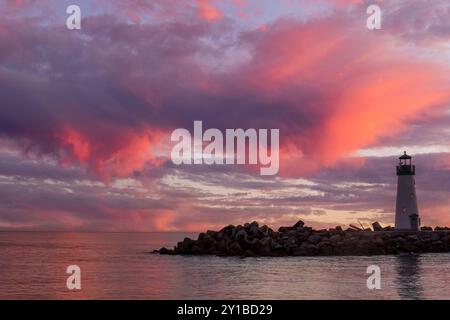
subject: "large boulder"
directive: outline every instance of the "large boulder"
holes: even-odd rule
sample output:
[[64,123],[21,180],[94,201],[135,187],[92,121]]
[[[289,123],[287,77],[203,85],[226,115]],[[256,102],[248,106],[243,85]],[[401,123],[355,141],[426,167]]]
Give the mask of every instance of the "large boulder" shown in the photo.
[[170,252],[170,250],[164,247],[162,247],[158,252],[161,254],[169,254]]
[[206,252],[205,250],[196,245],[195,245],[191,248],[190,253],[196,255],[202,254],[205,254]]
[[432,242],[432,245],[433,249],[438,249],[439,252],[441,248],[442,250],[443,245],[443,242],[439,240],[437,241]]
[[206,234],[212,238],[213,239],[217,238],[218,232],[216,231],[211,230],[207,230]]
[[204,239],[204,238],[206,235],[206,233],[202,232],[200,233],[199,234],[197,238],[198,241],[199,239],[199,241],[203,239]]
[[243,254],[245,257],[254,257],[256,256],[253,252],[249,250],[245,250]]
[[374,238],[373,241],[376,245],[381,246],[385,245],[384,244],[384,242],[383,237],[378,236]]
[[222,252],[227,252],[227,245],[226,241],[222,240],[223,241],[219,241],[215,242],[214,246],[217,251]]
[[235,235],[234,240],[240,243],[247,242],[248,240],[248,235],[246,230],[244,229],[242,229],[235,233]]
[[251,237],[261,239],[263,235],[262,231],[260,231],[259,227],[255,225],[250,225],[249,229],[248,230],[248,235]]
[[256,254],[260,256],[265,256],[270,255],[271,252],[270,243],[271,242],[257,239],[253,239],[250,244],[251,251]]
[[235,240],[236,235],[240,230],[244,229],[244,227],[240,225],[237,226],[232,229],[231,238]]
[[219,233],[221,233],[225,235],[230,236],[232,235],[233,229],[235,229],[235,226],[230,224],[231,225],[229,225],[225,227],[220,230],[219,229]]
[[328,232],[331,236],[334,235],[344,235],[344,230],[343,232],[342,227],[338,226],[337,225],[334,229],[332,228],[329,229]]
[[272,230],[266,225],[264,225],[260,228],[259,229],[263,237],[271,236],[270,232],[271,230],[273,234],[273,230]]
[[437,233],[433,233],[431,236],[431,240],[432,242],[439,241],[440,239],[440,235]]
[[295,256],[313,256],[317,254],[318,253],[318,249],[317,246],[314,245],[309,243],[304,243],[299,247],[297,247],[292,249],[291,254]]
[[342,240],[342,236],[338,234],[333,234],[335,235],[332,235],[329,239],[330,242],[335,243],[340,242]]
[[281,226],[283,227],[279,227],[278,232],[282,233],[290,231],[294,231],[298,228],[292,227],[285,227]]
[[222,241],[228,239],[229,237],[226,233],[222,232],[218,232],[217,235],[216,239],[218,240],[216,241]]
[[296,234],[296,239],[297,237],[298,242],[304,242],[308,240],[306,239],[308,239],[310,235],[309,232],[301,232]]
[[198,240],[196,243],[199,247],[206,250],[209,249],[214,246],[215,241],[214,240],[209,234],[205,234],[207,235],[201,240]]
[[373,223],[372,222],[373,231],[383,231],[383,228],[379,222],[378,221]]
[[335,252],[334,247],[331,243],[323,241],[317,245],[318,251],[321,253],[319,254],[330,256],[328,255],[333,255]]
[[259,227],[259,224],[255,221],[251,222],[253,223],[246,223],[244,224],[244,228],[248,229],[252,227],[252,226]]
[[196,243],[197,242],[189,238],[184,238],[184,239],[181,246],[181,252],[186,254],[189,253],[190,253],[191,249]]
[[306,224],[301,220],[300,220],[292,226],[295,228],[301,228]]
[[250,223],[250,227],[251,226],[259,227],[259,225],[257,221],[252,221],[254,222]]
[[243,255],[244,251],[238,242],[233,242],[229,247],[229,254],[232,255]]
[[317,234],[312,234],[312,235],[308,237],[307,241],[312,244],[318,244],[322,239],[322,237]]

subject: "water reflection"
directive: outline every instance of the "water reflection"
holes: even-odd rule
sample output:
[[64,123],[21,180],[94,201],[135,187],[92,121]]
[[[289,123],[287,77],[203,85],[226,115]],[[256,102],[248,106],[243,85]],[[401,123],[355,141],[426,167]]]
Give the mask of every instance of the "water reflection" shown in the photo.
[[401,299],[424,299],[424,290],[421,281],[422,274],[421,261],[421,257],[418,255],[406,255],[402,256],[396,256],[396,263],[395,268],[397,275],[396,282],[396,286],[398,294]]

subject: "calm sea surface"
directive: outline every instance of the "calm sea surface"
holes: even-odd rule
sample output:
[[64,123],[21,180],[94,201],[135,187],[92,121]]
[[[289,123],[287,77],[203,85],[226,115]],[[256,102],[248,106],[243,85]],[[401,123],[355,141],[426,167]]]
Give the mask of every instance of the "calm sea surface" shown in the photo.
[[[165,256],[148,253],[154,249],[164,246],[171,247],[186,236],[195,237],[195,234],[172,233],[78,233],[0,232],[0,299],[215,299],[436,299],[450,299],[450,254],[428,254],[412,257],[386,256],[364,257],[297,257],[275,258],[249,258],[198,256]],[[66,269],[68,265],[78,265],[81,269],[81,291],[69,291],[66,287]],[[381,290],[368,290],[366,286],[366,267],[373,264],[381,268]]]

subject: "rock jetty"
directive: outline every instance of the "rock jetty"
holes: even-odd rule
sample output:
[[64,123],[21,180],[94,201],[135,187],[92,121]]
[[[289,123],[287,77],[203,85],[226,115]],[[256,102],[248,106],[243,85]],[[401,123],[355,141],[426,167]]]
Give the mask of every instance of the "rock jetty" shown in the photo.
[[174,255],[182,254],[191,255],[241,256],[245,257],[264,256],[326,256],[349,255],[378,255],[412,253],[441,252],[450,252],[450,228],[437,226],[434,230],[429,227],[423,227],[421,231],[397,231],[390,227],[382,228],[379,223],[373,223],[373,229],[369,228],[365,229],[353,226],[345,230],[338,226],[334,228],[318,230],[305,226],[304,221],[299,221],[291,227],[280,227],[277,232],[265,225],[261,226],[256,222],[236,226],[232,225],[227,226],[219,231],[208,231],[199,234],[197,240],[186,238],[180,242],[172,249],[162,248],[153,252],[156,253]]

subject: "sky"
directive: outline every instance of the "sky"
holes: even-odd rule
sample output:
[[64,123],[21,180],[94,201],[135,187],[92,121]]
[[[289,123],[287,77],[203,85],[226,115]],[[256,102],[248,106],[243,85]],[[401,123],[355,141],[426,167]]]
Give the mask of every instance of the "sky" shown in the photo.
[[[393,225],[396,188],[395,166],[404,150],[411,154],[417,167],[416,182],[422,225],[450,225],[450,5],[449,1],[389,0],[382,1],[310,0],[154,0],[150,1],[112,0],[68,1],[0,0],[0,230],[141,231],[201,231],[255,220],[273,227],[292,225],[300,219],[317,228],[379,221],[384,225]],[[170,158],[170,133],[177,128],[192,129],[194,120],[202,120],[204,128],[278,128],[280,132],[280,172],[274,176],[262,176],[250,165],[174,165]],[[81,30],[67,30],[66,7],[75,3],[81,7]],[[367,30],[367,6],[376,3],[382,10],[381,30]]]

